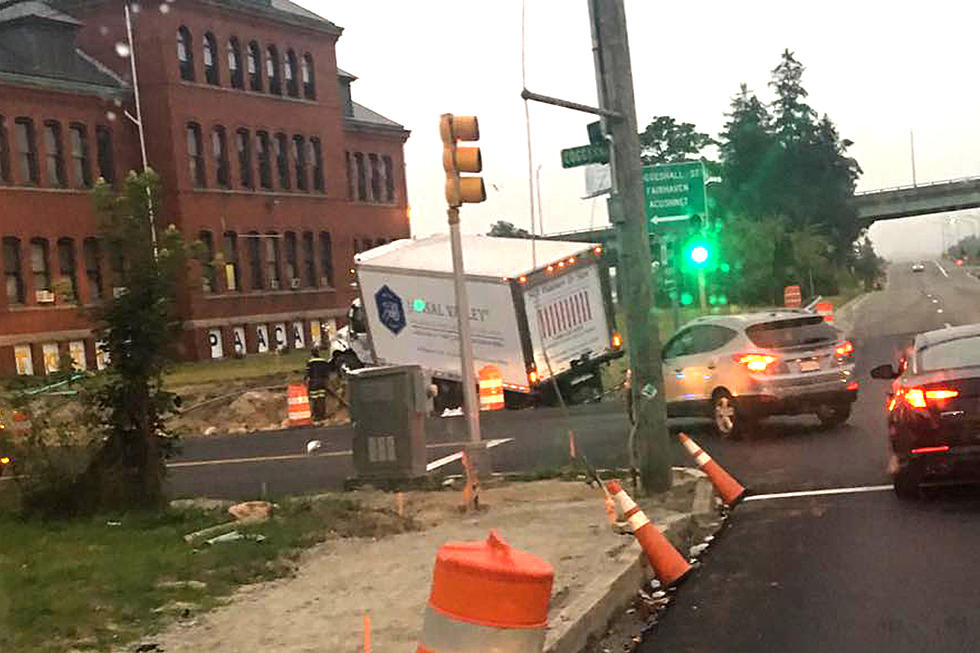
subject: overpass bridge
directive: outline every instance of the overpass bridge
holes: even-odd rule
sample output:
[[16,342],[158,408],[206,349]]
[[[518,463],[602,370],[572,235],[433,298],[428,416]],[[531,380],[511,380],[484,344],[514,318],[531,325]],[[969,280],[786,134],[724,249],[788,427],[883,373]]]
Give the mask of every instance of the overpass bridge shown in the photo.
[[[877,221],[975,208],[980,208],[980,177],[967,177],[920,184],[879,189],[855,193],[853,200],[857,213],[857,218],[864,228]],[[615,250],[615,231],[607,225],[595,228],[562,232],[545,235],[545,239],[599,242]]]

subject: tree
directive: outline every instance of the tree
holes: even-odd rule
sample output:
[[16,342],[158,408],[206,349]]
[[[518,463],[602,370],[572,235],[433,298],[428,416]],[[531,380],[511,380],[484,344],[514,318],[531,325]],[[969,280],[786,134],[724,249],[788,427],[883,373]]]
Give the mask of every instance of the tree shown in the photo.
[[737,95],[732,99],[729,117],[719,141],[721,183],[717,199],[722,212],[735,215],[759,217],[776,213],[769,196],[777,162],[776,142],[772,132],[772,118],[767,108],[743,83]]
[[709,145],[715,143],[708,135],[697,131],[693,123],[678,123],[670,116],[656,116],[639,136],[641,148],[641,157],[644,165],[648,165],[680,162],[696,156]]
[[492,225],[490,230],[487,235],[496,237],[513,238],[530,238],[533,236],[525,229],[516,227],[513,223],[507,221],[499,220]]
[[90,508],[159,507],[163,500],[164,459],[172,439],[167,432],[165,418],[175,410],[177,397],[163,388],[163,373],[172,361],[181,326],[176,311],[178,282],[187,262],[182,238],[173,226],[160,233],[157,252],[153,248],[149,218],[151,210],[160,215],[159,179],[152,170],[141,174],[130,173],[119,192],[101,181],[93,192],[95,206],[103,221],[103,239],[112,255],[122,263],[122,279],[115,283],[124,288],[98,311],[98,333],[111,362],[90,395],[95,422],[101,429],[103,441],[83,476],[82,485]]
[[885,261],[877,255],[871,242],[869,237],[865,234],[861,240],[855,244],[854,249],[854,263],[853,261],[854,272],[863,283],[866,291],[872,290],[875,282],[884,272]]

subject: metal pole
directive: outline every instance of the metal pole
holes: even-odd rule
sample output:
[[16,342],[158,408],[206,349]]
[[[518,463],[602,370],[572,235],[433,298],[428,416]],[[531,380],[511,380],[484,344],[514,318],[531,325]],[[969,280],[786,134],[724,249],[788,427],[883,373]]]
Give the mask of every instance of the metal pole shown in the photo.
[[596,80],[600,106],[604,111],[603,126],[611,137],[610,160],[613,177],[613,190],[608,204],[610,219],[616,228],[623,293],[619,303],[624,307],[630,367],[633,381],[631,390],[636,410],[636,442],[643,491],[647,493],[665,491],[671,487],[671,452],[664,399],[661,353],[657,320],[653,312],[653,293],[648,229],[644,208],[644,191],[626,20],[623,0],[588,0],[596,66]]
[[539,228],[538,233],[544,235],[543,213],[541,195],[541,189],[540,174],[543,164],[539,164],[536,169],[537,201],[537,209],[539,224]]
[[460,337],[461,379],[463,386],[464,412],[466,419],[469,438],[472,443],[480,443],[481,439],[479,412],[479,406],[477,402],[473,352],[469,319],[470,311],[465,281],[463,256],[459,224],[459,208],[451,207],[448,211],[455,291],[456,296],[458,328]]
[[701,312],[704,313],[707,309],[706,282],[705,273],[703,269],[698,271],[699,300]]
[[[145,174],[148,170],[148,162],[145,135],[143,126],[139,85],[137,71],[135,46],[132,33],[132,24],[129,3],[127,0],[124,4],[124,14],[126,26],[131,72],[133,83],[136,118],[143,170]],[[151,239],[154,257],[158,257],[158,248],[154,210],[151,191],[147,186],[148,206],[148,217],[150,225]]]
[[912,129],[910,129],[910,144],[911,162],[913,183],[913,187],[917,187],[916,172],[915,163],[914,140],[914,133]]

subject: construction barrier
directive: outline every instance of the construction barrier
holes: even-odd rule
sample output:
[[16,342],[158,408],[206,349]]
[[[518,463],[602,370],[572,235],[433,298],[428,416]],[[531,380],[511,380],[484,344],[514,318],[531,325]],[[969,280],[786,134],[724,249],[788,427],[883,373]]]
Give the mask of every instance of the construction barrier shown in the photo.
[[680,432],[679,439],[685,448],[695,459],[699,467],[709,478],[724,503],[730,507],[736,504],[743,498],[747,491],[742,485],[731,476],[686,434]]
[[437,555],[430,595],[425,614],[422,637],[416,653],[451,653],[472,652],[540,653],[543,649],[547,626],[547,616],[554,575],[553,567],[547,562],[528,553],[512,548],[492,530],[485,542],[449,542],[442,546]]
[[653,524],[645,514],[622,488],[618,481],[612,480],[607,483],[606,487],[614,502],[616,510],[622,515],[629,525],[630,530],[640,544],[658,579],[664,587],[669,587],[681,581],[691,571],[691,565]]
[[784,287],[784,307],[797,308],[802,307],[802,298],[801,287],[798,285]]
[[12,416],[12,421],[11,430],[16,433],[23,434],[29,432],[32,427],[32,423],[30,417],[26,412],[20,411],[13,411]]
[[832,303],[828,302],[820,302],[816,304],[816,312],[823,316],[825,322],[834,323],[834,308]]
[[287,398],[288,406],[288,421],[290,426],[304,426],[312,424],[312,416],[308,392],[305,384],[289,384]]
[[496,365],[487,365],[479,370],[479,387],[480,411],[503,409],[505,406],[503,380],[501,370]]

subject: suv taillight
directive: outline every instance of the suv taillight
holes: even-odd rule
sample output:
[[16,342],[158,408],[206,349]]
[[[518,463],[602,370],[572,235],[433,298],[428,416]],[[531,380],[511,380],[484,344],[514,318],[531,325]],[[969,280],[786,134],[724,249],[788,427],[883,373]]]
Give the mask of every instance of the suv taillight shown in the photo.
[[846,340],[839,342],[835,348],[835,352],[838,358],[843,359],[849,358],[853,355],[854,347],[850,341]]
[[931,388],[927,390],[919,387],[912,387],[899,392],[902,398],[909,407],[916,409],[924,409],[929,407],[930,403],[941,403],[951,399],[956,398],[959,394],[958,390],[953,389],[935,388]]
[[752,353],[743,353],[733,355],[733,360],[737,363],[742,365],[751,372],[762,373],[769,371],[774,364],[778,361],[777,357],[768,354]]

